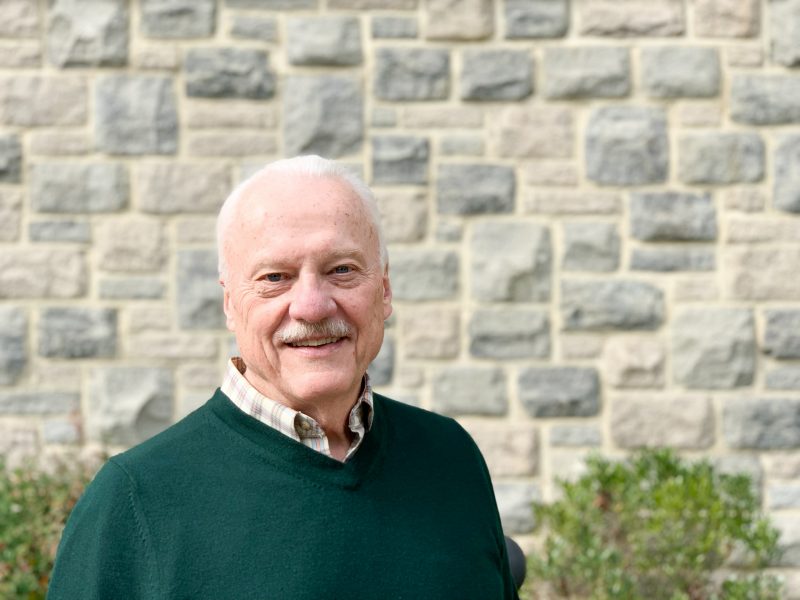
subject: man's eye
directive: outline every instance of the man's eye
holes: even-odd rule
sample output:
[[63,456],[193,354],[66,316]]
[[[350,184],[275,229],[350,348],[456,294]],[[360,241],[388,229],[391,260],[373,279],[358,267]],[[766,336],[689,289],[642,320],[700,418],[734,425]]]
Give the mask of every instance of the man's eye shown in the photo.
[[269,273],[264,277],[267,281],[275,283],[280,282],[282,279],[282,274],[280,273]]
[[339,265],[334,268],[334,273],[341,274],[345,274],[349,273],[351,270],[350,266],[344,265]]

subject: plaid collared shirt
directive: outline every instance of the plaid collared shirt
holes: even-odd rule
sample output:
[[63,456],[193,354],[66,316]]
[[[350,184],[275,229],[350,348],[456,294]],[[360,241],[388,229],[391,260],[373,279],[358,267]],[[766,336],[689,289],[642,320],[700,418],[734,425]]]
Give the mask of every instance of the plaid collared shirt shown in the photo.
[[[328,437],[318,423],[312,418],[266,397],[256,390],[243,375],[247,368],[241,358],[233,356],[228,363],[221,389],[239,409],[263,423],[312,449],[331,457]],[[372,426],[373,410],[373,396],[368,377],[365,373],[361,393],[350,412],[348,426],[355,436],[345,457],[345,462],[353,455],[363,441],[365,434]]]

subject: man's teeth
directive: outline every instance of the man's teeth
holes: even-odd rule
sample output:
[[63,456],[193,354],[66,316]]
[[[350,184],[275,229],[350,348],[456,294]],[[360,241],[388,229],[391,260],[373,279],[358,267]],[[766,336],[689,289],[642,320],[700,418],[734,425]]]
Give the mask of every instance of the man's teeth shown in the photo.
[[340,338],[335,338],[327,338],[315,340],[305,340],[291,343],[290,345],[295,347],[299,347],[312,346],[314,347],[336,342]]

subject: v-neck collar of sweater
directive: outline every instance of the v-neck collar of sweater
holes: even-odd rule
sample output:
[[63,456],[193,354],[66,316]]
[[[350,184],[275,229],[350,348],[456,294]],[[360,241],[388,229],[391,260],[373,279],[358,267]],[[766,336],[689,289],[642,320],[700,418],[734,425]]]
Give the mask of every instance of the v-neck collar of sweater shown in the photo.
[[388,421],[384,408],[383,398],[374,393],[374,406],[373,425],[355,454],[347,462],[342,462],[307,447],[301,443],[288,437],[240,410],[221,390],[217,389],[205,407],[209,409],[209,421],[230,435],[233,443],[239,443],[271,465],[299,478],[310,479],[317,483],[350,489],[358,488],[370,475],[382,460],[386,450],[391,425]]

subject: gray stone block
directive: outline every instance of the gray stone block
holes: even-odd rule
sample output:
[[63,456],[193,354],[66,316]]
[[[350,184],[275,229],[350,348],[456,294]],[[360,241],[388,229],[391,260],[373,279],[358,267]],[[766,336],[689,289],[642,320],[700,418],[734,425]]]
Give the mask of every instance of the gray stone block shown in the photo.
[[702,449],[711,447],[714,442],[715,423],[713,406],[709,398],[685,397],[681,398],[616,398],[611,404],[611,434],[615,443],[622,448],[667,447],[686,449]]
[[372,181],[376,184],[426,184],[428,179],[429,142],[427,138],[408,136],[377,136],[372,139]]
[[554,47],[545,49],[543,65],[544,71],[544,82],[543,86],[544,96],[549,99],[602,98],[616,98],[628,96],[631,87],[629,52],[627,48],[597,47]]
[[455,297],[459,290],[459,257],[457,253],[450,251],[438,250],[406,249],[393,252],[391,262],[392,287],[394,299],[417,301],[426,300],[451,299]]
[[43,421],[42,426],[42,437],[44,442],[48,444],[77,444],[81,439],[81,432],[78,426],[70,419],[51,418]]
[[718,52],[715,48],[693,47],[664,47],[643,48],[641,56],[642,82],[648,96],[659,98],[698,97],[713,97],[719,93],[720,83],[720,68]]
[[259,10],[273,11],[280,10],[296,10],[317,9],[320,0],[224,0],[225,6],[236,9]]
[[230,48],[195,48],[188,50],[184,65],[187,95],[191,97],[264,99],[273,97],[275,90],[275,75],[268,67],[268,53],[261,50],[228,47]]
[[631,253],[630,262],[630,270],[635,271],[646,271],[663,272],[686,271],[705,272],[715,270],[716,266],[715,250],[708,248],[682,247],[669,247],[667,248],[634,248]]
[[726,443],[732,448],[770,450],[800,448],[800,400],[794,399],[762,398],[737,398],[726,400],[723,404],[723,432]]
[[539,310],[519,309],[479,309],[474,312],[469,323],[470,353],[474,357],[503,359],[514,358],[548,358],[550,354],[550,320],[547,312]]
[[722,184],[759,182],[764,176],[764,144],[760,135],[753,133],[712,133],[683,135],[679,140],[678,159],[678,176],[682,182],[692,184]]
[[360,84],[351,78],[328,76],[288,76],[285,83],[283,103],[284,113],[284,152],[288,155],[294,155],[314,153],[334,158],[357,152],[361,147],[363,136],[363,98]]
[[800,359],[800,310],[766,310],[764,314],[765,320],[765,333],[763,351],[775,358],[782,359]]
[[375,55],[374,94],[378,99],[393,101],[411,101],[447,99],[450,87],[450,62],[448,50],[434,48],[380,48]]
[[183,329],[225,329],[225,320],[222,305],[222,290],[218,283],[217,256],[215,250],[182,250],[177,253],[177,302],[178,324]]
[[29,224],[28,236],[31,241],[36,242],[57,242],[80,243],[89,243],[91,240],[91,229],[89,221],[71,221],[36,221]]
[[19,239],[21,219],[22,221],[23,195],[21,190],[12,188],[0,189],[0,241],[5,242],[14,242]]
[[126,166],[121,164],[107,163],[85,164],[87,163],[48,162],[31,164],[29,173],[31,205],[34,211],[46,213],[95,213],[120,211],[127,206],[129,198],[129,180]]
[[557,447],[599,447],[602,443],[602,432],[598,427],[587,425],[555,425],[550,428],[549,439],[550,446]]
[[800,509],[800,485],[796,484],[773,484],[768,487],[767,494],[767,509],[771,510]]
[[516,182],[513,168],[505,166],[485,164],[441,164],[438,171],[436,191],[438,212],[442,214],[463,214],[506,213],[513,212],[515,200]]
[[139,277],[134,278],[118,279],[103,279],[99,281],[98,291],[100,299],[115,299],[145,300],[160,299],[164,297],[166,292],[166,286],[165,282],[159,279]]
[[177,39],[210,37],[215,31],[216,9],[216,0],[141,0],[141,27],[143,35],[150,38]]
[[471,293],[474,299],[481,301],[543,302],[550,301],[552,260],[550,229],[537,223],[489,220],[474,223],[470,240],[472,259],[471,265],[472,279]]
[[371,34],[374,39],[393,39],[416,38],[418,35],[418,24],[416,19],[409,17],[385,16],[373,16],[371,23]]
[[498,416],[506,414],[508,407],[506,376],[500,368],[471,366],[455,366],[440,370],[433,379],[432,406],[434,411],[449,415],[491,415]]
[[587,127],[585,148],[588,178],[600,184],[611,185],[639,185],[664,182],[667,178],[669,159],[669,144],[667,136],[665,115],[663,109],[631,106],[610,106],[592,110]]
[[505,38],[510,39],[551,38],[561,37],[566,34],[569,23],[569,6],[567,0],[506,0],[504,4],[505,28]]
[[381,348],[378,354],[369,366],[368,371],[371,386],[380,386],[389,385],[392,381],[394,373],[395,355],[395,343],[393,338],[385,336]]
[[709,194],[702,195],[678,192],[655,192],[653,193],[634,193],[631,198],[631,210],[630,231],[633,238],[645,241],[711,241],[717,238],[716,210]]
[[0,306],[0,385],[13,385],[19,380],[27,364],[27,340],[28,320],[26,312],[20,308],[8,306]]
[[19,137],[13,133],[6,135],[0,135],[0,183],[20,183],[22,152]]
[[245,15],[237,15],[233,16],[232,22],[230,30],[230,35],[234,38],[256,40],[268,43],[274,43],[278,41],[278,23],[276,18],[255,16],[251,14]]
[[800,369],[796,366],[788,366],[774,369],[767,372],[765,378],[765,388],[773,390],[800,390]]
[[531,533],[535,526],[534,514],[532,508],[533,501],[541,501],[541,493],[537,485],[529,482],[505,481],[499,481],[494,484],[494,489],[503,531],[506,535],[522,535]]
[[25,127],[85,125],[87,118],[87,82],[85,77],[72,76],[68,77],[52,76],[17,75],[0,77],[0,124],[13,125]]
[[788,67],[800,66],[800,0],[771,0],[769,4],[769,29],[772,57],[774,61]]
[[128,4],[127,0],[84,0],[80,3],[69,0],[53,0],[50,4],[48,15],[47,49],[50,62],[59,67],[86,66],[120,66],[126,64],[128,55],[128,31],[129,25]]
[[493,101],[520,100],[529,96],[533,91],[533,65],[530,52],[526,50],[466,50],[463,54],[460,82],[460,96],[462,100]]
[[164,368],[126,367],[93,368],[90,376],[89,411],[86,419],[89,438],[109,444],[132,445],[151,437],[168,426],[173,418],[174,377],[171,371]]
[[785,135],[778,138],[778,143],[774,153],[774,175],[773,202],[777,209],[793,213],[800,213],[800,167],[800,135]]
[[291,18],[287,20],[287,54],[290,65],[342,66],[357,65],[362,63],[362,53],[360,23],[357,17],[323,16],[325,17],[313,17]]
[[727,308],[708,309],[683,309],[675,314],[671,328],[672,342],[672,367],[675,381],[692,389],[728,389],[750,385],[754,377],[756,365],[756,341],[753,315],[749,309]]
[[663,322],[665,309],[663,291],[649,283],[625,280],[591,281],[580,281],[566,280],[561,283],[561,312],[565,330],[596,330],[609,329],[632,330],[649,330],[658,328]]
[[518,384],[519,398],[529,415],[536,418],[571,417],[584,417],[597,415],[600,410],[600,384],[597,371],[593,368],[573,367],[536,367],[523,370],[520,374]]
[[230,171],[228,165],[212,163],[142,162],[137,165],[135,178],[139,199],[138,206],[142,212],[160,214],[197,213],[209,213],[216,214],[230,191],[231,187]]
[[117,309],[97,309],[73,307],[43,308],[38,325],[38,354],[42,356],[74,359],[81,358],[106,358],[115,356],[117,344]]
[[75,298],[85,295],[87,286],[87,272],[85,255],[81,252],[61,247],[57,249],[33,248],[7,249],[0,253],[0,298]]
[[15,392],[0,393],[0,415],[36,415],[59,414],[73,414],[80,409],[80,394],[76,392],[58,392],[48,391],[26,392]]
[[794,123],[800,123],[800,103],[796,102],[800,94],[800,78],[794,75],[748,74],[733,74],[732,79],[730,101],[730,116],[733,121],[752,125],[776,125]]
[[164,77],[129,75],[112,75],[99,78],[96,83],[95,103],[97,144],[100,150],[110,154],[125,155],[150,154],[174,154],[177,150],[177,111],[172,79]]
[[562,269],[566,271],[580,271],[603,272],[615,271],[619,267],[620,237],[616,224],[603,222],[578,222],[564,222],[563,236],[564,244],[564,252],[562,262]]

